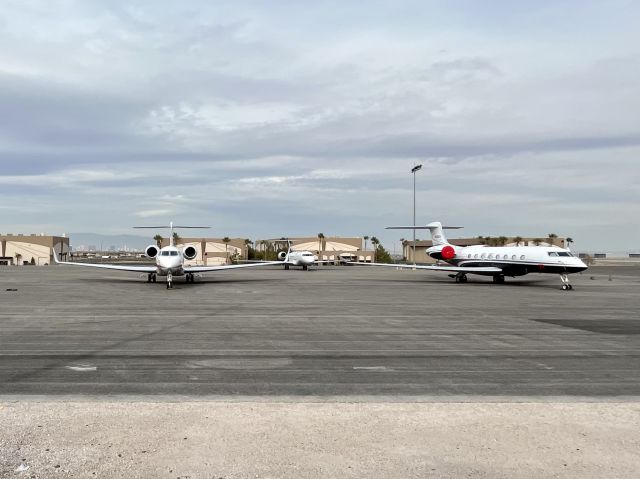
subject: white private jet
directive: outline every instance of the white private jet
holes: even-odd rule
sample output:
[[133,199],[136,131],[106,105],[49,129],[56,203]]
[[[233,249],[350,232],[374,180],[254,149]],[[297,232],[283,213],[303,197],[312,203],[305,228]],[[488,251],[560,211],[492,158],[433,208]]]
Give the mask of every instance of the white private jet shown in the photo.
[[[475,274],[493,277],[494,283],[503,283],[506,276],[513,277],[525,275],[529,273],[538,273],[559,274],[562,282],[562,290],[573,290],[568,278],[568,274],[580,272],[587,269],[587,265],[580,259],[574,256],[569,249],[565,249],[555,246],[544,247],[540,246],[518,246],[490,247],[483,245],[478,245],[463,247],[450,244],[444,234],[443,229],[458,229],[458,227],[443,227],[440,222],[433,222],[425,226],[415,227],[415,229],[429,229],[432,237],[433,246],[427,249],[427,254],[434,259],[446,261],[447,266],[433,265],[419,265],[368,263],[352,263],[359,265],[369,265],[411,269],[431,270],[449,272],[456,282],[467,283],[467,274]],[[414,226],[393,226],[386,229],[414,229]]]
[[288,270],[292,266],[301,266],[304,271],[308,270],[310,265],[321,263],[333,263],[336,261],[328,260],[318,260],[313,252],[305,250],[303,251],[296,251],[292,250],[292,245],[291,240],[278,240],[280,241],[286,241],[288,245],[287,251],[282,251],[278,253],[278,258],[284,266],[284,270]]
[[[174,246],[173,233],[174,228],[209,228],[205,227],[175,226],[171,222],[168,227],[171,231],[169,246],[160,248],[154,244],[148,246],[145,250],[145,255],[150,258],[155,258],[156,262],[155,266],[137,266],[68,262],[60,262],[54,249],[54,259],[56,263],[66,265],[90,267],[135,272],[147,274],[147,282],[156,282],[158,276],[166,276],[167,289],[173,288],[173,276],[184,276],[187,283],[195,281],[195,274],[208,272],[282,264],[278,261],[256,263],[210,266],[185,266],[184,261],[195,259],[197,252],[193,246],[180,247]],[[135,227],[139,228],[158,229],[167,228],[167,226],[154,226],[150,227]]]

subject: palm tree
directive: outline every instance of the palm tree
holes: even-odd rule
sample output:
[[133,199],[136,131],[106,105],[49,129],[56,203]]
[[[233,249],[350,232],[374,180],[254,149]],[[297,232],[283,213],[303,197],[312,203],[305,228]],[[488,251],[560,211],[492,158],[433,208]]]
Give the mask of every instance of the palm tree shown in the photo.
[[373,262],[377,261],[376,260],[376,255],[377,247],[380,243],[377,237],[373,236],[372,238],[371,236],[371,242],[374,248]]
[[542,240],[543,239],[537,238],[533,240],[533,242],[535,246],[539,246],[541,244]]
[[506,243],[508,239],[508,238],[504,236],[500,236],[498,239],[498,242],[500,246],[504,246]]
[[485,238],[483,236],[480,235],[477,237],[479,244],[485,244]]
[[520,246],[520,243],[523,242],[523,238],[520,236],[516,236],[514,239],[515,243],[516,241],[516,246]]
[[549,235],[548,233],[548,239],[550,240],[550,244],[553,245],[555,244],[555,239],[559,238],[558,237],[558,235],[554,233],[550,233]]
[[249,256],[250,245],[254,244],[252,243],[254,242],[247,238],[244,241],[244,243],[246,251],[246,258],[244,259],[250,259]]
[[228,248],[228,243],[231,241],[229,237],[225,237],[221,240],[225,243],[225,249],[226,261],[227,265],[229,263]]
[[366,252],[367,248],[367,242],[369,238],[368,234],[363,237],[364,241],[364,249]]
[[178,243],[180,240],[181,239],[178,233],[177,232],[173,232],[172,238],[173,236],[173,241],[174,245],[178,244]]
[[567,237],[566,240],[566,242],[568,246],[567,248],[570,249],[570,245],[575,241],[570,237]]
[[319,241],[318,246],[319,244],[318,252],[319,256],[322,249],[322,242],[325,237],[326,236],[322,233],[318,233],[318,235],[317,236]]
[[20,265],[21,264],[22,256],[20,253],[16,253],[15,255],[16,261],[16,265]]
[[162,248],[161,247],[163,241],[163,237],[159,234],[156,234],[153,238],[155,240],[158,247],[158,248]]

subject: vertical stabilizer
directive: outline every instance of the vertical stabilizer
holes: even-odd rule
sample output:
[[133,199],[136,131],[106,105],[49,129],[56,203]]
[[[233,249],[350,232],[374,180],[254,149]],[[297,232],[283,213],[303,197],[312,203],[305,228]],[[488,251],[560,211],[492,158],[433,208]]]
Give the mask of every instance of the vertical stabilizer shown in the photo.
[[447,239],[444,233],[442,224],[439,222],[433,222],[426,225],[426,226],[430,231],[432,239],[433,246],[444,245],[449,244]]

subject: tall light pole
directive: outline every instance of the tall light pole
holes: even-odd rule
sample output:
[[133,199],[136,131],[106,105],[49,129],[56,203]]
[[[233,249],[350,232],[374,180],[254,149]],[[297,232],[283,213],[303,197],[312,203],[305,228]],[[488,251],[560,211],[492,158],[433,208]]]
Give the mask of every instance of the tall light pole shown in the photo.
[[416,263],[416,228],[415,230],[416,223],[416,172],[422,168],[422,164],[418,164],[411,169],[411,173],[413,174],[413,260],[414,266]]

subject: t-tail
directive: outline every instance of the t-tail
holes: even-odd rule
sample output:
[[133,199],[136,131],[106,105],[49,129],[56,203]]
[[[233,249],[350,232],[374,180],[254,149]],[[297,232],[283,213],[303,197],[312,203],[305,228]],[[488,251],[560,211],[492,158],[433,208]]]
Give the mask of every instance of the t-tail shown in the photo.
[[132,228],[139,229],[166,229],[166,228],[170,229],[169,245],[173,247],[174,246],[174,229],[211,229],[207,226],[189,226],[175,225],[171,221],[167,227],[167,225],[157,226],[135,226]]
[[412,230],[425,229],[429,229],[432,239],[433,246],[437,246],[448,245],[449,243],[444,233],[444,229],[460,229],[463,227],[451,226],[444,226],[439,222],[432,222],[424,226],[398,226],[386,227],[386,229],[408,229]]

